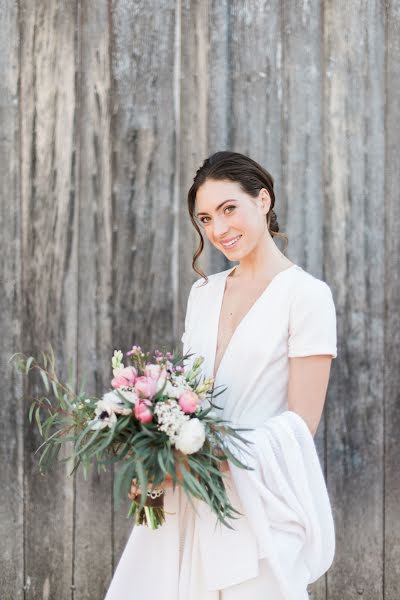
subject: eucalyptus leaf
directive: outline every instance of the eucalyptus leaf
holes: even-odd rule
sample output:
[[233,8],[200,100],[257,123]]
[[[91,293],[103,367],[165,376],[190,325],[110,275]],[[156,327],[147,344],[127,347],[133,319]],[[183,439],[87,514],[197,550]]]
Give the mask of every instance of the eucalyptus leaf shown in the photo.
[[34,357],[30,356],[27,361],[26,363],[25,370],[25,375],[27,375],[31,366],[32,362],[34,361]]
[[36,402],[32,402],[32,403],[29,410],[29,422],[32,423],[32,416],[33,410],[34,410],[36,406]]
[[88,449],[97,439],[103,433],[101,429],[97,429],[86,444],[76,452],[76,456],[77,456],[83,453],[88,450]]
[[42,379],[47,393],[50,391],[50,387],[46,372],[44,370],[40,369],[39,368],[39,372]]
[[36,409],[35,414],[35,419],[40,433],[43,438],[43,434],[42,427],[40,417],[40,408],[39,405]]
[[143,467],[142,463],[140,459],[135,461],[135,466],[138,479],[138,482],[142,492],[141,496],[141,500],[139,506],[139,510],[143,510],[141,509],[144,508],[144,504],[146,500],[147,487],[148,483],[147,475]]

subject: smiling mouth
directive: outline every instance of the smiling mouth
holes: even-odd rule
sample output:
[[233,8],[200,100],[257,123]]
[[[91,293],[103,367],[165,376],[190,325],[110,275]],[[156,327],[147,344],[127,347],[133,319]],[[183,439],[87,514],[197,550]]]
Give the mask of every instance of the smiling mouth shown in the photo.
[[237,245],[238,242],[242,236],[243,235],[239,235],[228,243],[225,243],[221,242],[221,244],[225,249],[229,249]]

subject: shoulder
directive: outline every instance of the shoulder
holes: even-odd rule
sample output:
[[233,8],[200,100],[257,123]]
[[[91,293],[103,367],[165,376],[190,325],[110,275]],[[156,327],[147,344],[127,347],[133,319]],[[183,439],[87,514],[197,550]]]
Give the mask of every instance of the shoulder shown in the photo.
[[302,268],[300,267],[294,270],[291,288],[291,303],[293,303],[300,299],[311,300],[317,300],[327,298],[333,298],[331,289],[327,282],[318,278]]
[[331,354],[334,359],[337,355],[336,324],[336,310],[330,286],[323,280],[302,269],[296,269],[296,273],[292,280],[290,292],[288,357],[307,356],[313,354]]

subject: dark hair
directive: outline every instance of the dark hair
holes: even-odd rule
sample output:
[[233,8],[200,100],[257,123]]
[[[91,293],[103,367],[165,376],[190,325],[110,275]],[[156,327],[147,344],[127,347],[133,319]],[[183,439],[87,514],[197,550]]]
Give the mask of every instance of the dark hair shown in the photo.
[[279,226],[276,214],[274,210],[275,198],[273,187],[274,183],[273,178],[269,172],[249,157],[240,153],[228,151],[219,151],[206,158],[197,171],[187,197],[189,214],[192,222],[200,237],[200,242],[192,260],[192,266],[193,270],[208,281],[207,275],[197,266],[196,262],[203,250],[204,246],[203,236],[194,216],[196,195],[200,186],[208,180],[230,180],[238,183],[244,192],[256,199],[261,188],[266,188],[271,199],[271,206],[266,218],[268,230],[271,236],[286,239],[285,251],[288,241],[287,235],[279,232]]

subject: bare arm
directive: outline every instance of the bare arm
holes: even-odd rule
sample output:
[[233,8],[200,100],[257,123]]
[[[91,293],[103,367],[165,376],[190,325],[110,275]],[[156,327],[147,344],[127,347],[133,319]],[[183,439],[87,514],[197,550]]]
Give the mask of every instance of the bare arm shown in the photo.
[[306,422],[313,436],[314,436],[320,421],[323,410],[329,379],[332,359],[332,355],[316,355],[301,357],[295,357],[289,358],[288,409],[300,415]]

